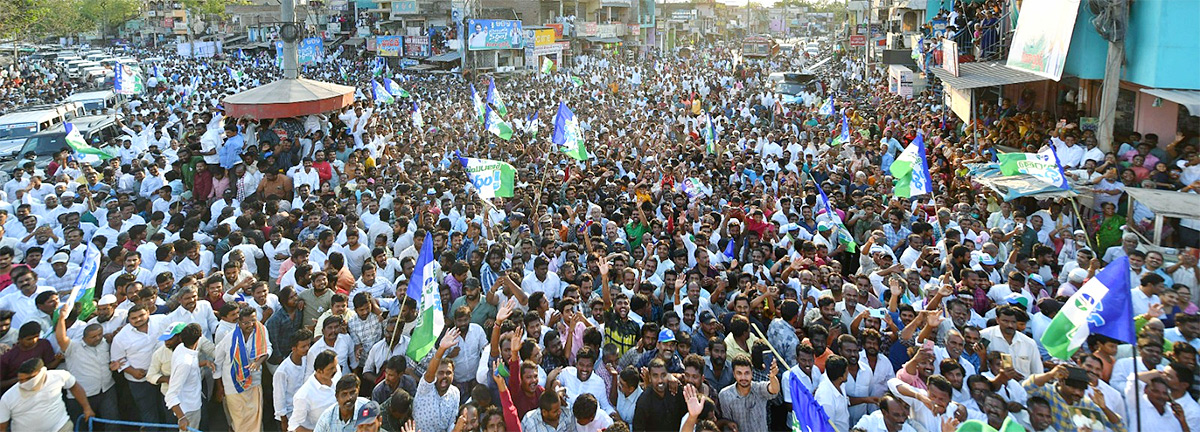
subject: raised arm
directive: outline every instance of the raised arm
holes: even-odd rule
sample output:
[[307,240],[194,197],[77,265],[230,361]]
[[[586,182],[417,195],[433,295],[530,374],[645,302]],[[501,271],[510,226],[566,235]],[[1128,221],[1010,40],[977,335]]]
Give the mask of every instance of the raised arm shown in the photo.
[[428,383],[435,383],[437,370],[440,366],[443,357],[447,350],[455,346],[460,335],[457,327],[453,327],[444,333],[440,342],[436,350],[424,375],[423,380]]

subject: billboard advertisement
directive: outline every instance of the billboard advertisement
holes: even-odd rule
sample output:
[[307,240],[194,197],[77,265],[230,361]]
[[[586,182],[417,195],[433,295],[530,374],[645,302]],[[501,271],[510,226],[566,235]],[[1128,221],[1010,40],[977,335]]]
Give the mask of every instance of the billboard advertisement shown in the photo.
[[404,38],[403,36],[376,36],[375,41],[376,49],[378,56],[396,57],[400,56]]
[[510,20],[468,20],[468,49],[473,50],[487,50],[514,49],[524,47],[524,34],[520,21]]
[[534,46],[540,46],[551,45],[555,43],[555,29],[539,29],[534,31]]
[[[308,65],[320,62],[322,61],[324,52],[323,47],[323,40],[318,37],[309,37],[298,42],[298,65]],[[275,41],[276,55],[276,65],[282,67],[283,49],[283,41]]]
[[1073,31],[1074,26],[1060,24],[1075,22],[1079,7],[1080,0],[1064,0],[1060,1],[1027,1],[1022,4],[1017,25],[1005,66],[1026,71],[1057,81],[1061,78]]
[[431,55],[430,50],[430,38],[427,36],[406,36],[404,39],[404,57],[427,57]]

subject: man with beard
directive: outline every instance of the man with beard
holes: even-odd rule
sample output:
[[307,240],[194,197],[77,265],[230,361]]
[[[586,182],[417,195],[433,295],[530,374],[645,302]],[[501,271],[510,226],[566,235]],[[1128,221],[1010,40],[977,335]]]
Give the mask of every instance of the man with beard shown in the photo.
[[895,371],[893,366],[886,356],[881,355],[882,335],[874,329],[865,329],[860,336],[863,353],[860,367],[866,369],[870,375],[869,395],[875,397],[882,397],[887,391],[887,380],[895,377]]
[[780,392],[779,372],[779,366],[777,361],[771,361],[769,382],[752,382],[753,373],[753,367],[749,356],[735,356],[732,361],[732,366],[735,384],[720,391],[719,398],[721,417],[732,420],[742,429],[749,431],[760,431],[767,430],[767,402]]
[[666,366],[669,373],[684,373],[683,366],[680,358],[676,351],[676,341],[675,336],[671,329],[664,328],[659,331],[657,341],[656,348],[643,354],[640,361],[635,365],[639,368],[646,367],[654,359],[659,359],[663,361]]
[[[565,390],[565,397],[567,405],[573,405],[575,399],[580,395],[587,393],[595,395],[607,395],[606,383],[600,377],[593,374],[594,369],[599,353],[589,347],[584,347],[576,355],[576,366],[557,369],[549,373],[547,377],[547,383],[557,380]],[[600,408],[607,412],[615,412],[606,396],[599,401]]]
[[639,362],[645,354],[655,350],[660,329],[656,323],[651,322],[641,325],[641,336],[636,347],[625,352],[620,358],[618,365],[621,368],[632,366],[637,366]]
[[576,425],[571,410],[563,410],[563,400],[556,391],[545,391],[539,398],[538,408],[527,412],[521,421],[521,430],[527,432],[568,432],[576,430]]
[[129,325],[120,330],[111,343],[110,362],[117,362],[117,372],[123,372],[128,383],[134,404],[143,422],[152,423],[163,423],[162,413],[164,405],[163,396],[158,386],[146,380],[147,371],[150,367],[152,354],[155,348],[159,331],[164,319],[162,315],[151,316],[145,307],[136,304],[128,310]]
[[460,307],[465,306],[471,311],[470,316],[470,322],[483,327],[489,319],[495,319],[497,312],[497,307],[490,304],[485,301],[481,301],[482,297],[482,287],[479,279],[472,277],[468,277],[463,283],[463,289],[464,295],[454,300],[451,310],[456,310]]
[[[1052,413],[1072,413],[1078,409],[1086,411],[1101,412],[1104,416],[1102,422],[1104,427],[1110,430],[1123,430],[1124,420],[1121,415],[1109,409],[1105,399],[1098,393],[1094,393],[1090,398],[1085,395],[1088,385],[1088,373],[1081,369],[1060,364],[1050,371],[1028,377],[1024,382],[1024,387],[1030,398],[1041,397],[1050,403]],[[1067,431],[1076,429],[1069,415],[1054,415],[1053,429]],[[1147,404],[1143,398],[1143,411]],[[1129,401],[1126,408],[1134,404]]]
[[[638,335],[646,333],[644,328],[639,334],[639,325],[629,317],[630,308],[628,296],[619,291],[615,294],[611,293],[609,278],[609,265],[605,257],[597,257],[601,278],[602,297],[604,301],[604,321],[603,330],[605,343],[614,343],[617,347],[619,356],[623,356],[628,351],[634,348],[638,341]],[[622,367],[629,365],[629,363],[622,362]]]
[[[680,421],[687,412],[683,397],[683,393],[674,377],[668,372],[665,364],[660,358],[654,358],[642,374],[647,387],[651,391],[643,391],[637,402],[633,417],[632,430],[644,431],[665,430],[672,430],[678,427]],[[764,409],[760,416],[765,415],[765,404]]]
[[459,389],[451,385],[455,374],[455,364],[453,360],[446,358],[447,351],[454,347],[458,344],[460,333],[458,327],[452,327],[444,334],[417,389],[413,402],[413,412],[419,413],[416,419],[417,430],[426,431],[439,431],[448,430],[454,423],[460,402]]
[[706,311],[699,314],[698,325],[691,334],[692,340],[691,352],[695,354],[704,355],[709,347],[709,340],[714,338],[723,339],[724,335],[721,334],[719,322],[712,312]]
[[461,337],[454,348],[448,351],[448,358],[452,360],[455,366],[455,373],[454,380],[455,386],[459,388],[460,394],[468,394],[475,381],[475,376],[484,348],[489,347],[486,335],[480,325],[472,323],[470,319],[471,311],[464,306],[454,309],[453,317],[454,326]]
[[716,393],[733,383],[733,375],[727,363],[726,358],[727,351],[724,340],[717,337],[713,337],[709,339],[707,355],[704,359],[705,363],[704,378],[706,382]]
[[879,401],[879,410],[861,418],[854,429],[861,429],[866,432],[916,432],[915,428],[908,423],[910,409],[907,404],[891,394],[886,394]]
[[689,385],[697,390],[697,394],[708,397],[710,400],[717,401],[718,391],[705,382],[703,373],[705,368],[704,359],[697,355],[691,354],[684,358],[683,363],[684,371],[682,375],[682,383]]
[[321,416],[317,422],[314,431],[321,432],[341,432],[356,427],[356,412],[371,400],[358,396],[360,380],[356,374],[345,374],[337,381],[335,389],[336,404],[328,408]]
[[115,295],[105,295],[100,298],[96,305],[94,316],[86,323],[100,325],[102,330],[103,336],[110,342],[116,334],[127,321],[128,309],[117,309],[117,300]]

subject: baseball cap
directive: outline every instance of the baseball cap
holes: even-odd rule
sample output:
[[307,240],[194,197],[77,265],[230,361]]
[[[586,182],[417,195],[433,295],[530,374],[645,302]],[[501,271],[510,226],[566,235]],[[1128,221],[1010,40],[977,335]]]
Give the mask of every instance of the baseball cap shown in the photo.
[[706,324],[712,323],[717,321],[717,320],[713,313],[708,311],[705,311],[700,314],[700,322]]
[[1085,389],[1089,387],[1090,381],[1087,373],[1084,369],[1073,366],[1066,366],[1068,374],[1063,384],[1079,389]]
[[996,259],[990,255],[985,253],[980,258],[980,264],[983,265],[996,265]]
[[381,408],[379,404],[374,401],[369,401],[359,408],[358,409],[355,415],[355,424],[356,426],[375,422],[380,415]]
[[69,255],[62,252],[60,252],[53,255],[51,259],[51,264],[60,263],[69,263]]
[[1081,268],[1075,268],[1068,273],[1068,281],[1074,283],[1080,283],[1084,282],[1087,278],[1088,270]]
[[187,325],[187,323],[180,322],[176,322],[167,327],[162,334],[157,338],[161,341],[165,341],[180,333]]
[[1005,297],[1005,302],[1010,305],[1019,305],[1025,308],[1028,308],[1029,299],[1021,294],[1016,293],[1012,293]]
[[1045,283],[1043,279],[1040,275],[1035,273],[1036,274],[1032,274],[1026,279],[1029,281],[1035,282],[1039,284],[1040,285],[1045,286]]
[[658,343],[674,342],[676,341],[674,333],[669,329],[665,328],[659,331]]
[[817,227],[818,231],[828,231],[832,229],[832,224],[827,221],[823,221],[819,222]]

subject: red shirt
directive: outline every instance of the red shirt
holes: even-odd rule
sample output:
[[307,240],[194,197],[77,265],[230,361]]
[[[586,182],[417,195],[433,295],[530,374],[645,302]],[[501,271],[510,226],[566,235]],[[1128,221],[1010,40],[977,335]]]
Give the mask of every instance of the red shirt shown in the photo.
[[317,170],[320,181],[324,182],[330,180],[332,177],[332,166],[327,162],[321,161],[323,162],[314,162],[313,167]]
[[526,395],[521,384],[520,361],[510,361],[507,366],[510,375],[508,379],[508,385],[513,404],[517,411],[519,417],[523,418],[526,413],[539,407],[539,400],[544,390],[541,385],[533,384],[534,390],[534,394],[531,396]]

